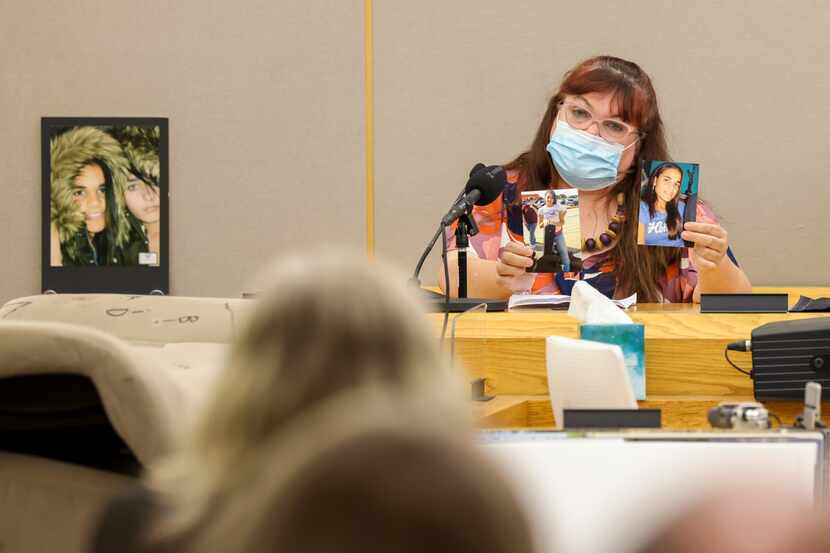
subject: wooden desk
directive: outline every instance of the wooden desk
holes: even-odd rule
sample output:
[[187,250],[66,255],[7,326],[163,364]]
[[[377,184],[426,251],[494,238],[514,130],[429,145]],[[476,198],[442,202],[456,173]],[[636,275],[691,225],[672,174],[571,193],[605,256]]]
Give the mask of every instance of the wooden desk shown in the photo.
[[[724,400],[753,401],[752,381],[726,363],[723,350],[728,342],[749,338],[753,328],[769,322],[830,316],[824,313],[750,314],[701,314],[697,305],[683,304],[642,304],[630,312],[632,319],[645,325],[646,383],[647,401],[640,402],[641,407],[657,407],[663,409],[663,427],[675,429],[707,428],[706,410]],[[535,309],[498,313],[472,313],[457,321],[455,352],[471,378],[485,377],[487,393],[498,396],[495,400],[475,407],[482,427],[544,427],[554,425],[548,398],[545,358],[545,337],[552,335],[578,338],[578,322],[563,311]],[[812,297],[830,297],[830,288],[766,288],[756,288],[756,292],[789,292],[791,305],[803,294]],[[769,402],[768,408],[788,425],[801,410],[801,401]],[[750,368],[751,354],[733,352],[730,356],[737,365]],[[431,314],[430,321],[439,332],[443,315]],[[824,410],[830,415],[830,403]]]

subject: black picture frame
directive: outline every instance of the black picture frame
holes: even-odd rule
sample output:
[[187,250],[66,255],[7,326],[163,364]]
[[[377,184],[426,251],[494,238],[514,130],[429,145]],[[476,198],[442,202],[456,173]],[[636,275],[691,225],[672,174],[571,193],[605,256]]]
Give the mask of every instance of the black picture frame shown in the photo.
[[[41,288],[44,293],[116,293],[139,294],[169,294],[169,279],[170,263],[169,240],[170,235],[169,214],[170,187],[169,174],[169,127],[167,118],[149,117],[42,117],[41,122],[42,218],[41,222],[42,244],[42,271]],[[105,127],[129,126],[159,127],[159,182],[161,191],[159,261],[158,266],[51,266],[50,254],[51,192],[51,163],[50,130],[57,127],[64,128],[82,126]]]

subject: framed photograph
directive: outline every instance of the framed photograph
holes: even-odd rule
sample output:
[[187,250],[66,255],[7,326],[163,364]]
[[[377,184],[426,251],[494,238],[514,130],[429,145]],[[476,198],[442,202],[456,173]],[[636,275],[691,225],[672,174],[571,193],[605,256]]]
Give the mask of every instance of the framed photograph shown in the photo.
[[646,160],[641,164],[640,171],[641,178],[639,210],[638,245],[680,248],[694,245],[681,239],[680,235],[686,222],[694,222],[696,217],[699,182],[699,164],[656,160]]
[[63,293],[169,293],[169,213],[168,120],[164,118],[82,118],[50,118],[41,120],[42,163],[42,290]]
[[534,264],[526,270],[529,272],[576,272],[581,270],[581,237],[579,217],[578,189],[560,189],[558,190],[543,190],[522,192],[523,239],[525,244],[533,249]]

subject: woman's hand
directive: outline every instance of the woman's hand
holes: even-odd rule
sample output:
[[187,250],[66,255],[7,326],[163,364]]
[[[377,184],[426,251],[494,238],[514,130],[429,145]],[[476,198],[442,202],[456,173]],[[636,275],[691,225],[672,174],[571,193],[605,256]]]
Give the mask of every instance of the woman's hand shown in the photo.
[[533,273],[529,273],[525,270],[533,265],[533,250],[529,247],[520,242],[510,241],[501,249],[496,268],[498,276],[497,280],[498,284],[514,292],[527,291],[531,289],[535,277]]
[[744,272],[726,256],[729,245],[727,232],[719,224],[709,223],[689,222],[684,225],[684,230],[681,235],[682,239],[694,242],[692,257],[698,273],[698,280],[693,295],[693,301],[699,302],[702,293],[750,293],[752,289],[750,281]]
[[718,268],[726,255],[729,246],[728,241],[728,232],[717,223],[686,222],[681,236],[684,240],[694,242],[694,262],[699,270],[709,270]]

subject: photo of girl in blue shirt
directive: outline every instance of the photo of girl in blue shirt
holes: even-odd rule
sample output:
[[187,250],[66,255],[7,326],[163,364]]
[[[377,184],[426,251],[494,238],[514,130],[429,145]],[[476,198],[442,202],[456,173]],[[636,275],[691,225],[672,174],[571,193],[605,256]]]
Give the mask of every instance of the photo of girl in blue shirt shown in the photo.
[[[684,247],[684,242],[680,236],[686,215],[687,199],[691,196],[696,197],[697,183],[694,179],[698,171],[690,170],[684,181],[684,169],[681,165],[693,165],[667,162],[652,162],[652,168],[642,188],[639,212],[638,244],[651,246]],[[687,219],[694,221],[693,217]]]

